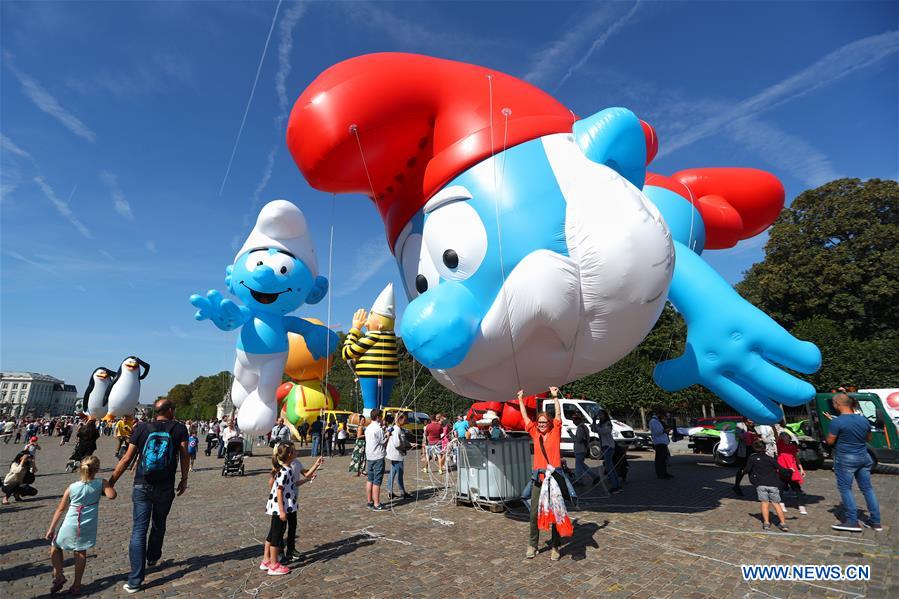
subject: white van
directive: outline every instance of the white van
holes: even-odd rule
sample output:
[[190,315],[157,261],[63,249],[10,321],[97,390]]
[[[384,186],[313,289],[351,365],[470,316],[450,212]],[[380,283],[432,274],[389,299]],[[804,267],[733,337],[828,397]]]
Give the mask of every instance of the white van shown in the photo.
[[[602,407],[594,401],[582,399],[559,398],[563,414],[561,416],[562,423],[561,452],[568,454],[573,454],[573,443],[576,427],[571,417],[576,413],[580,413],[583,420],[591,429],[591,440],[589,448],[589,457],[599,460],[602,456],[602,451],[598,433],[594,431],[592,425]],[[636,442],[636,436],[634,430],[625,423],[612,419],[612,433],[615,443],[627,449]],[[551,417],[555,418],[555,406],[552,398],[541,399],[542,407]]]

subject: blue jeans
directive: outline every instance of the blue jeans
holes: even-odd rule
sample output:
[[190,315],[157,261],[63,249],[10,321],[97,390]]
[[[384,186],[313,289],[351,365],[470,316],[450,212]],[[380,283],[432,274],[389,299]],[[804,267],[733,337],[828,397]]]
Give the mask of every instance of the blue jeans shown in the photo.
[[388,478],[387,489],[390,494],[393,490],[394,479],[398,483],[399,489],[402,494],[406,493],[404,485],[404,461],[392,461],[391,459],[392,467]]
[[586,453],[575,453],[575,480],[578,484],[582,484],[582,479],[584,475],[588,474],[589,470],[585,462],[586,457]]
[[146,561],[154,562],[160,560],[166,527],[166,520],[175,496],[175,490],[173,485],[135,485],[132,492],[133,512],[133,526],[129,549],[129,555],[131,570],[128,580],[128,585],[135,588],[140,586],[144,579]]
[[838,489],[841,495],[844,514],[844,521],[848,524],[856,524],[858,520],[857,515],[857,508],[852,491],[852,482],[854,477],[857,481],[859,488],[865,499],[868,509],[871,522],[875,524],[881,524],[881,518],[879,504],[871,482],[871,470],[873,463],[869,455],[865,453],[856,455],[835,455],[833,470],[835,474]]
[[613,490],[620,488],[621,484],[614,466],[614,457],[615,447],[603,447],[603,456],[605,471],[612,489]]
[[320,451],[321,438],[321,434],[313,434],[312,439],[311,456],[314,457],[318,456]]

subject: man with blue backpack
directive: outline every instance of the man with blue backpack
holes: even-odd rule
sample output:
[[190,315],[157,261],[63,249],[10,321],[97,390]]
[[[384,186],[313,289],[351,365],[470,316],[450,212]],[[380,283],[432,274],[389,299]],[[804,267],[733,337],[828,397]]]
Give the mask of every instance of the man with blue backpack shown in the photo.
[[[189,470],[188,433],[186,426],[174,419],[174,406],[168,399],[159,399],[154,405],[156,416],[154,420],[138,424],[132,432],[127,451],[116,466],[109,480],[110,487],[121,477],[133,457],[138,454],[132,499],[134,505],[132,534],[129,547],[131,570],[128,581],[122,588],[126,593],[134,593],[140,590],[148,566],[153,568],[160,559],[166,527],[166,520],[175,496],[183,494],[186,490]],[[179,460],[181,475],[180,482],[175,486],[175,476]]]

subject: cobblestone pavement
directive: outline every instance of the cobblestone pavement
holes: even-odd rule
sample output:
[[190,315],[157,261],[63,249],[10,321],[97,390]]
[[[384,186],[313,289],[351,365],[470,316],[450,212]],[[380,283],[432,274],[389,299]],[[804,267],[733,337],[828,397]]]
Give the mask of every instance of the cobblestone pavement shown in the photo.
[[[264,515],[268,462],[262,455],[247,458],[246,477],[220,477],[220,461],[200,455],[186,494],[176,500],[170,515],[161,565],[148,575],[142,595],[157,597],[192,596],[216,597],[387,596],[428,597],[718,597],[899,598],[897,506],[898,475],[878,474],[873,479],[882,506],[885,532],[837,533],[830,529],[839,498],[830,470],[811,471],[807,483],[809,516],[788,510],[790,533],[762,532],[754,495],[745,480],[746,499],[731,492],[733,469],[714,466],[708,456],[676,455],[672,458],[673,481],[654,479],[651,452],[632,452],[629,482],[624,493],[605,498],[594,489],[575,512],[575,536],[564,543],[561,562],[551,562],[545,546],[535,560],[524,560],[528,523],[520,506],[502,515],[455,504],[442,481],[423,473],[411,456],[406,465],[407,490],[418,493],[418,501],[400,501],[389,512],[373,513],[364,506],[364,480],[347,473],[348,457],[330,459],[316,481],[301,488],[299,549],[306,557],[288,576],[270,577],[257,569],[269,519]],[[76,478],[62,470],[70,449],[45,438],[38,458],[37,497],[3,507],[0,534],[0,594],[4,597],[39,597],[48,594],[52,576],[44,533],[64,488]],[[128,569],[127,550],[131,526],[130,474],[118,483],[119,499],[102,502],[99,543],[89,554],[84,593],[107,597],[121,596]],[[739,564],[870,564],[871,582],[743,582]],[[107,477],[113,463],[114,439],[103,437],[98,453]],[[4,472],[16,448],[0,444]],[[67,577],[71,580],[71,559],[67,560]]]

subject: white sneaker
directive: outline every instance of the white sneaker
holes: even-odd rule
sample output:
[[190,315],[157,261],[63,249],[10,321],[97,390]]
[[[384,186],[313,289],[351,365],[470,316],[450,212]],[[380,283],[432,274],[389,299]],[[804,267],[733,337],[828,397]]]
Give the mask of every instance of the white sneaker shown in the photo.
[[799,506],[799,513],[803,515],[807,515],[807,511],[805,506]]

